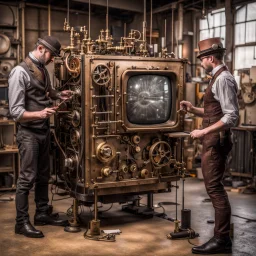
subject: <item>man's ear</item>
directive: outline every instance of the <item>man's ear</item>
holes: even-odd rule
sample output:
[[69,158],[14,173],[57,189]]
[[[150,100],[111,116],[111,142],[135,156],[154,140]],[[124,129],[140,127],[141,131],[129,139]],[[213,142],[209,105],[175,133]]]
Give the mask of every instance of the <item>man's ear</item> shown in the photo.
[[210,62],[213,63],[214,61],[214,56],[210,55],[209,58],[210,58]]
[[40,53],[44,53],[44,49],[46,49],[41,45],[39,45],[37,49],[38,49]]

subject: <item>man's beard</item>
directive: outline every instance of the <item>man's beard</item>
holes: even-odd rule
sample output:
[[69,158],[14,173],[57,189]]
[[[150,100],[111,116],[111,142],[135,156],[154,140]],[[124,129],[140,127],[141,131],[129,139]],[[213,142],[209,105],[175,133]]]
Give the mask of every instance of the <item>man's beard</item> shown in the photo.
[[211,73],[213,69],[214,68],[210,65],[209,65],[205,67],[204,68],[206,72],[207,73]]
[[49,64],[51,61],[51,59],[50,59],[47,61],[46,62],[45,56],[40,56],[39,58],[39,62],[43,65],[45,66]]

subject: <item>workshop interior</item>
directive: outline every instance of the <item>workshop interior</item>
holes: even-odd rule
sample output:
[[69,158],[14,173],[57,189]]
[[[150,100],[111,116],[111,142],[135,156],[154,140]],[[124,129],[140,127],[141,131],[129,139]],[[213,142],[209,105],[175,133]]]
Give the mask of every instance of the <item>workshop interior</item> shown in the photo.
[[[71,224],[60,231],[61,237],[70,232],[70,243],[82,234],[84,245],[91,239],[94,247],[102,245],[101,253],[87,255],[119,255],[105,252],[101,242],[118,242],[123,235],[121,221],[118,229],[104,222],[104,213],[99,213],[100,209],[115,205],[114,211],[122,211],[130,215],[140,216],[139,222],[150,219],[161,219],[170,230],[167,234],[156,227],[155,233],[163,233],[162,238],[166,242],[179,243],[181,239],[196,241],[209,226],[197,225],[193,220],[202,206],[190,210],[186,204],[190,205],[190,187],[203,183],[201,163],[202,143],[189,137],[191,131],[202,128],[202,119],[180,108],[180,101],[189,100],[195,107],[203,107],[204,94],[210,79],[197,58],[199,41],[212,37],[220,37],[226,49],[225,63],[238,84],[239,124],[231,129],[233,148],[228,157],[223,182],[235,205],[238,198],[253,205],[256,189],[256,2],[237,0],[129,0],[66,0],[62,1],[50,0],[0,1],[0,206],[3,213],[13,202],[20,166],[20,158],[16,140],[16,123],[10,118],[8,103],[8,77],[12,69],[21,62],[34,47],[38,38],[48,35],[57,37],[62,46],[60,55],[47,67],[53,88],[59,91],[72,90],[72,97],[68,100],[56,100],[53,104],[59,108],[50,119],[51,135],[51,177],[48,184],[53,197],[58,198],[58,206],[65,202],[65,212]],[[239,216],[254,224],[256,211],[239,212]],[[170,246],[169,251],[151,255],[187,255]],[[90,218],[83,219],[83,208],[90,208]],[[250,255],[256,252],[256,248],[251,244]],[[166,209],[171,207],[173,215],[168,215]],[[5,248],[5,255],[13,255]],[[127,255],[139,255],[129,251]],[[51,206],[56,209],[54,199]],[[135,224],[132,231],[137,233]],[[251,236],[255,236],[255,227]]]

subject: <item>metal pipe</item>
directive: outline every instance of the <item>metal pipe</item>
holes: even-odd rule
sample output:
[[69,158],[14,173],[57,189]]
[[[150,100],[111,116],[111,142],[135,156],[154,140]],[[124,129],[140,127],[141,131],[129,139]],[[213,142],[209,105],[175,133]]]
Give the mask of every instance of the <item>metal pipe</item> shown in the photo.
[[21,6],[22,16],[22,58],[24,61],[25,57],[25,2],[22,2],[20,6]]
[[97,194],[97,189],[95,189],[94,192],[94,220],[97,221],[98,214],[97,203],[98,199]]
[[145,43],[146,39],[146,0],[144,0],[144,13],[143,28],[143,40]]
[[174,52],[174,6],[172,6],[172,27],[171,31],[172,29],[171,34],[171,52]]
[[108,8],[108,0],[107,1],[107,8],[106,21],[106,30],[108,30],[108,25],[109,27],[108,22],[109,11]]
[[167,34],[167,21],[165,18],[164,29],[164,47],[166,47],[166,42],[167,42],[166,38]]
[[48,4],[48,36],[51,36],[51,6],[52,5]]
[[91,20],[91,0],[89,0],[89,24],[88,31],[89,41],[91,39],[90,30],[91,24],[90,26],[91,22],[90,24]]
[[67,0],[67,22],[69,25],[69,0]]
[[150,18],[150,46],[152,43],[152,0],[151,1],[151,5]]
[[[17,6],[16,11],[17,9],[16,16],[16,22],[17,26],[16,33],[16,39],[19,40],[20,25],[19,16],[19,9]],[[17,59],[17,64],[19,64],[20,60],[20,44],[18,44],[17,47],[17,57],[16,55]]]
[[126,25],[128,24],[124,23],[124,37],[126,37]]

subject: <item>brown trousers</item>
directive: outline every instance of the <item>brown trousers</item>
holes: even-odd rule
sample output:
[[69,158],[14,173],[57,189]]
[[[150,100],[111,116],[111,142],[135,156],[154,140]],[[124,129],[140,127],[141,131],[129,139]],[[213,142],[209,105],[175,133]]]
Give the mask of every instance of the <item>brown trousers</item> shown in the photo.
[[204,178],[205,186],[208,194],[212,201],[213,206],[215,210],[215,223],[214,236],[221,238],[225,238],[229,236],[230,226],[231,209],[227,193],[226,192],[222,183],[222,180],[225,169],[225,164],[227,156],[231,149],[232,145],[230,138],[230,134],[231,133],[227,132],[223,141],[220,141],[220,134],[216,132],[204,136],[203,140],[202,165],[202,170]]

